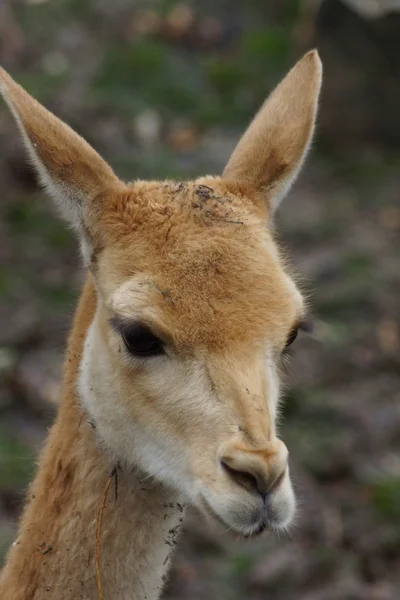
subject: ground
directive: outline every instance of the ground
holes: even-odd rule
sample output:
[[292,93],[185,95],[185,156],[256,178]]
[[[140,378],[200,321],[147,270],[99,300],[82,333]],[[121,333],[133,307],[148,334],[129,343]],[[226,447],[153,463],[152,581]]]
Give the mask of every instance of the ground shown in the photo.
[[[233,540],[206,526],[200,514],[190,514],[165,595],[170,600],[236,599],[359,600],[395,600],[400,584],[400,317],[400,221],[398,161],[380,152],[359,152],[363,159],[330,153],[318,138],[307,168],[281,208],[276,228],[308,295],[315,322],[314,334],[298,338],[287,374],[281,433],[291,452],[290,462],[300,506],[297,522],[291,533],[244,542]],[[166,1],[160,10],[128,10],[126,1],[118,0],[111,11],[107,2],[49,2],[19,2],[8,14],[7,36],[1,37],[5,66],[33,93],[87,137],[120,174],[129,177],[190,177],[199,173],[219,173],[248,117],[288,63],[287,30],[290,13],[279,28],[260,32],[253,24],[263,13],[255,1],[253,12],[240,14],[237,4],[228,19],[218,3],[212,14],[201,15],[182,2],[173,11]],[[55,412],[64,343],[82,279],[76,242],[55,216],[42,192],[37,188],[12,120],[3,105],[0,109],[0,184],[2,191],[0,210],[0,550],[3,554],[12,541],[25,490],[35,467],[35,457]],[[249,28],[242,33],[238,24],[242,16]]]

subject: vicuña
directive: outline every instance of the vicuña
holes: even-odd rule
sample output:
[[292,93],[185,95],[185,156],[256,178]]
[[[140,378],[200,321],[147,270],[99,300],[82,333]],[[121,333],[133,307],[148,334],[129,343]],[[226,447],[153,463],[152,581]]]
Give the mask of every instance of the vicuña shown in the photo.
[[290,275],[273,235],[273,214],[300,170],[311,141],[316,116],[322,69],[316,50],[305,55],[270,95],[238,143],[221,176],[205,176],[192,181],[122,181],[85,141],[24,91],[4,70],[0,69],[0,89],[15,119],[40,180],[79,239],[87,276],[68,341],[59,411],[39,459],[37,474],[29,489],[17,539],[12,546],[0,579],[0,600],[155,600],[160,595],[187,503],[198,507],[203,514],[236,534],[248,537],[289,526],[294,516],[295,502],[288,468],[288,451],[276,432],[280,365],[285,348],[294,340],[305,319],[304,299]]

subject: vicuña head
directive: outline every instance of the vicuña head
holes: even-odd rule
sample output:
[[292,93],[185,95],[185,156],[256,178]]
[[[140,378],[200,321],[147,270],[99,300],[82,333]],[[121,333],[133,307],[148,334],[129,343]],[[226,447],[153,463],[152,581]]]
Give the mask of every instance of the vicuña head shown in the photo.
[[63,383],[72,388],[78,407],[87,417],[100,452],[127,469],[137,470],[165,487],[178,492],[201,511],[236,533],[249,536],[268,528],[286,527],[294,517],[295,503],[288,467],[288,450],[275,431],[279,396],[279,370],[285,348],[293,342],[306,314],[303,299],[288,271],[274,240],[273,214],[296,177],[308,150],[313,131],[321,80],[321,63],[315,50],[304,56],[266,101],[240,141],[221,176],[206,176],[190,182],[123,182],[83,139],[39,104],[4,72],[0,72],[1,90],[17,122],[40,179],[79,238],[84,261],[96,300],[88,329],[80,332],[84,342],[76,380]]

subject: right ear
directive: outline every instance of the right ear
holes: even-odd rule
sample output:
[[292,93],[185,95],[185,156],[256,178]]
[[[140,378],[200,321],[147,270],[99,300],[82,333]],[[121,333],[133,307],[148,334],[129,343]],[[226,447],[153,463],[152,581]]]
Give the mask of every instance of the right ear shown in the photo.
[[276,209],[296,178],[307,154],[313,134],[321,85],[322,67],[317,51],[311,51],[306,54],[292,69],[267,99],[247,129],[230,158],[223,172],[223,178],[249,183],[252,187],[260,192],[272,212]]
[[84,261],[88,264],[99,237],[97,223],[104,199],[111,193],[119,189],[124,185],[116,176],[109,165],[99,156],[87,142],[35,100],[0,67],[0,90],[14,117],[20,130],[29,154],[41,182],[55,200],[64,218],[79,233]]

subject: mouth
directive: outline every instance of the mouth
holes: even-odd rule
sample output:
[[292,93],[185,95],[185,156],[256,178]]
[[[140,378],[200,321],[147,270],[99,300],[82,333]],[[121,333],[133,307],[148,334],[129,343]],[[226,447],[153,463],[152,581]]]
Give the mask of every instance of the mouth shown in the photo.
[[200,499],[199,508],[214,521],[216,521],[229,533],[239,535],[244,538],[250,538],[255,537],[263,533],[268,526],[268,522],[264,513],[261,519],[252,525],[243,525],[243,527],[239,529],[237,525],[235,526],[228,524],[214,509],[202,494]]

